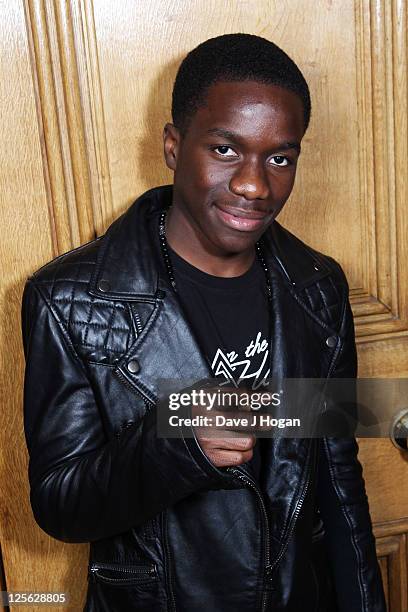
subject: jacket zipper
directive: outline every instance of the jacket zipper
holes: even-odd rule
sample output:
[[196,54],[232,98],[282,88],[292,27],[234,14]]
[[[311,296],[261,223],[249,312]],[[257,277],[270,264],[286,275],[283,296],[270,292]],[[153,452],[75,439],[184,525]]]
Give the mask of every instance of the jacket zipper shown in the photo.
[[133,304],[128,304],[131,319],[134,324],[134,326],[136,333],[136,338],[138,338],[142,332],[143,331],[143,327],[139,313],[134,310]]
[[[354,538],[354,530],[352,525],[349,520],[349,516],[346,510],[343,507],[343,512],[346,518],[347,524],[350,526],[351,542],[356,553],[358,569],[357,575],[360,594],[361,598],[361,603],[366,611],[366,601],[365,596],[364,589],[362,585],[361,572],[361,564],[359,551]],[[328,450],[327,444],[327,440],[325,438],[323,442],[324,446],[323,451],[326,455],[329,470],[330,478],[333,488],[337,497],[339,498],[338,491],[336,484],[336,479],[334,473],[333,467],[330,460],[330,454]]]
[[[264,555],[265,569],[264,574],[266,579],[269,580],[270,554],[269,545],[270,537],[270,533],[266,508],[261,492],[253,481],[247,476],[242,473],[239,469],[228,467],[226,471],[234,475],[254,491],[259,499],[263,524],[263,530],[264,536],[263,540],[264,544]],[[263,590],[261,608],[261,612],[266,610],[268,592],[264,588]]]
[[301,496],[293,513],[291,519],[291,524],[290,529],[287,536],[286,541],[279,554],[272,565],[270,565],[269,570],[270,575],[273,570],[277,565],[283,556],[286,550],[293,532],[296,521],[299,515],[301,509],[308,490],[310,478],[309,478],[306,483]]
[[143,330],[143,328],[141,320],[139,313],[136,312],[133,307],[133,304],[129,303],[127,303],[127,305],[132,323],[133,328],[135,332],[135,340],[139,337]]
[[173,585],[172,562],[171,553],[168,540],[167,521],[166,515],[166,511],[163,511],[161,517],[162,533],[162,537],[164,546],[165,560],[165,568],[166,578],[170,603],[170,609],[172,612],[176,612],[176,605],[174,596]]
[[[156,575],[156,568],[155,564],[142,565],[138,566],[134,565],[111,564],[102,562],[91,563],[90,568],[90,574],[104,581],[110,583],[122,583],[131,579],[139,579],[142,581],[143,577],[151,578]],[[106,576],[100,573],[100,570],[105,570],[119,572],[129,574],[129,577],[125,578],[115,578]]]
[[137,335],[139,336],[142,332],[143,328],[139,314],[135,312],[133,312],[134,317],[135,319]]
[[[287,548],[295,526],[297,519],[299,515],[310,484],[310,474],[309,472],[307,480],[303,488],[303,490],[292,515],[290,521],[290,527],[286,537],[286,540],[284,545],[281,549],[273,564],[267,568],[269,575],[272,575],[273,570],[278,564],[282,558]],[[311,452],[309,454],[306,470],[309,471],[310,462],[310,458]]]
[[[265,579],[271,581],[273,571],[282,558],[286,550],[293,532],[294,528],[308,490],[310,481],[310,474],[309,474],[301,495],[298,501],[295,509],[291,517],[290,528],[287,534],[285,543],[272,565],[270,561],[269,540],[269,530],[268,519],[265,504],[261,493],[253,481],[246,476],[239,470],[235,468],[227,468],[226,471],[233,474],[255,491],[260,501],[263,516],[265,539],[264,551],[265,559]],[[267,599],[268,593],[264,590],[261,609],[262,612],[266,610]],[[310,452],[307,464],[306,469],[309,472],[310,461]]]

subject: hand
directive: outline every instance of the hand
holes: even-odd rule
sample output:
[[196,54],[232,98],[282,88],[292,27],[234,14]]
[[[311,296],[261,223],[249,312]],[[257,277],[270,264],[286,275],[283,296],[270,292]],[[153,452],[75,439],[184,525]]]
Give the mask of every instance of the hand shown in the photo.
[[[271,429],[266,426],[249,426],[253,413],[249,407],[240,407],[239,411],[236,406],[230,406],[228,410],[218,410],[213,408],[208,412],[206,406],[192,406],[192,416],[211,416],[214,422],[217,417],[225,417],[226,425],[195,427],[196,438],[208,459],[217,467],[229,467],[240,465],[252,459],[254,449],[257,439],[254,431],[260,430]],[[223,387],[221,391],[239,393],[240,389]],[[241,424],[242,420],[247,421],[249,425]],[[233,418],[234,423],[230,424]]]
[[217,467],[221,467],[236,466],[251,460],[253,456],[253,450],[257,440],[255,435],[245,432],[229,431],[234,434],[224,437],[214,437],[213,431],[208,432],[208,428],[203,427],[201,428],[196,428],[196,436],[201,448],[209,460]]

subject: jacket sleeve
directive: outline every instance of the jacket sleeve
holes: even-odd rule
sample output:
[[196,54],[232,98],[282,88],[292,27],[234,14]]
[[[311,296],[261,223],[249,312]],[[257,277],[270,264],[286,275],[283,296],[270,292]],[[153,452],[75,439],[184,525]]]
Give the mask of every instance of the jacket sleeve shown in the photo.
[[[381,575],[377,559],[371,520],[361,465],[358,459],[358,443],[353,435],[348,437],[336,438],[327,437],[320,440],[318,480],[317,493],[319,506],[325,529],[325,539],[329,556],[337,599],[338,612],[386,612]],[[348,298],[347,281],[342,322],[340,333],[341,343],[335,369],[331,375],[335,378],[355,378],[357,374],[357,361],[353,317]]]
[[54,316],[36,283],[29,279],[25,285],[22,303],[22,332],[26,365],[24,383],[24,427],[29,456],[30,499],[35,519],[43,530],[57,539],[68,542],[88,542],[111,536],[142,524],[179,500],[200,489],[223,488],[232,479],[220,471],[207,459],[194,439],[184,439],[182,435],[173,439],[158,438],[156,434],[156,411],[153,407],[139,423],[135,423],[122,431],[121,435],[108,439],[90,381],[66,331]]

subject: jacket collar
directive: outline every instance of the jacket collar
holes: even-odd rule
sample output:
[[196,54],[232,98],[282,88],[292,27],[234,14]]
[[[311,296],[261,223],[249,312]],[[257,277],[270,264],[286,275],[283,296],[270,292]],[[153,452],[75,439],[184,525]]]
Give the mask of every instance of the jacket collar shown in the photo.
[[[100,238],[101,242],[95,269],[90,284],[89,293],[97,297],[133,301],[151,301],[160,296],[160,292],[168,287],[167,275],[161,255],[158,234],[158,222],[160,212],[171,205],[173,188],[171,184],[151,189],[140,196],[108,229],[105,235]],[[295,291],[300,290],[330,273],[330,269],[321,254],[308,247],[275,220],[263,237],[264,254],[267,265],[271,274],[280,276]]]

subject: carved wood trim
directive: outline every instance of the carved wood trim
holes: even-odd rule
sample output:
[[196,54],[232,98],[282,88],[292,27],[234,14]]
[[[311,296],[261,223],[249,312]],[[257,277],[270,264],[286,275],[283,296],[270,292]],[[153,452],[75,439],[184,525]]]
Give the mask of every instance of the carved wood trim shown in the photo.
[[357,37],[357,64],[358,68],[357,89],[359,118],[361,207],[363,233],[362,240],[366,244],[364,274],[361,287],[350,291],[350,298],[355,316],[356,334],[360,343],[377,339],[386,339],[408,335],[408,285],[402,266],[407,257],[408,216],[405,211],[408,194],[408,186],[406,176],[406,161],[408,153],[407,132],[407,111],[408,105],[407,82],[407,9],[405,0],[357,0],[355,6]]
[[[388,609],[394,612],[407,610],[408,606],[407,569],[407,557],[408,553],[407,544],[407,533],[398,532],[396,535],[384,535],[377,540],[376,545],[388,607]],[[407,526],[405,521],[405,528]]]
[[403,534],[404,533],[408,533],[408,517],[404,517],[395,521],[389,521],[382,523],[377,523],[373,525],[373,531],[376,538],[380,538],[385,537]]
[[42,156],[54,250],[55,256],[93,238],[95,234],[93,215],[92,194],[89,176],[89,168],[85,142],[85,133],[78,79],[78,70],[75,50],[72,18],[70,5],[63,0],[52,2],[44,2],[40,0],[25,0],[25,12],[32,67],[32,72],[35,90],[38,121],[42,151]]
[[96,236],[102,234],[113,220],[115,215],[113,204],[109,158],[105,122],[104,107],[94,17],[93,0],[85,2],[78,0],[71,0],[71,7],[73,19],[75,24],[74,31],[78,68],[79,85],[82,103],[87,152],[90,171],[90,177],[92,189]]

